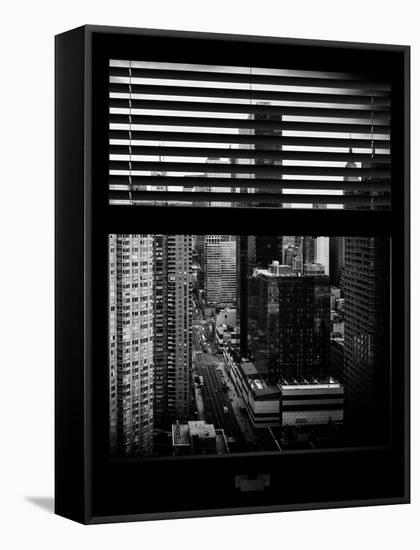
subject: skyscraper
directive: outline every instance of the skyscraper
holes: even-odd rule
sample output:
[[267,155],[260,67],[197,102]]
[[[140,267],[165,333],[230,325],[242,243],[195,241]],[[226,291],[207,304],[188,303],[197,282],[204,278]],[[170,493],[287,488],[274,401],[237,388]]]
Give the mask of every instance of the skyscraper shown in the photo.
[[192,237],[188,235],[154,235],[155,305],[154,310],[155,344],[155,423],[157,427],[168,428],[173,420],[187,418],[189,413],[192,354],[191,350],[192,326]]
[[283,266],[274,261],[268,269],[256,269],[249,281],[248,316],[248,344],[250,353],[256,365],[261,371],[268,370],[269,379],[272,384],[282,379],[288,381],[305,379],[309,380],[314,379],[320,380],[328,375],[329,363],[329,319],[330,313],[329,278],[325,276],[301,276],[288,266]]
[[248,353],[248,309],[249,281],[253,272],[256,267],[267,268],[270,263],[274,261],[281,261],[283,254],[283,236],[254,236],[242,235],[237,237],[236,262],[236,285],[237,291],[236,295],[237,319],[241,335],[240,340],[240,349],[242,357],[247,357]]
[[389,349],[389,243],[385,237],[345,237],[345,263],[343,279],[344,300],[344,372],[346,393],[345,410],[345,422],[356,438],[361,440],[378,441],[384,440],[386,434],[389,400],[389,378],[390,374]]
[[153,446],[153,387],[154,379],[153,346],[154,333],[153,320],[153,288],[154,284],[153,265],[153,238],[149,235],[110,235],[109,240],[109,332],[110,436],[110,453],[123,456],[152,454]]
[[[344,297],[344,379],[346,391],[345,406],[345,423],[351,437],[360,442],[386,442],[389,410],[389,378],[390,374],[389,321],[389,288],[390,282],[389,267],[390,255],[389,242],[385,237],[344,237],[344,266],[342,278],[342,286]],[[373,197],[384,194],[372,191],[370,184],[381,180],[377,178],[363,177],[362,181],[366,183],[366,191],[356,192],[357,196],[371,196],[371,209],[376,208]],[[372,157],[363,168],[374,168],[375,146],[372,139]],[[361,207],[349,204],[345,207],[356,209]],[[345,167],[356,167],[352,160]],[[346,181],[354,181],[359,179],[347,177]]]
[[202,246],[202,266],[203,280],[206,299],[207,304],[214,306],[222,304],[235,304],[236,300],[236,237],[232,235],[206,235],[199,242],[199,246]]
[[339,287],[341,283],[341,281],[344,265],[344,237],[336,236],[331,236],[329,239],[329,255],[330,281],[332,286]]
[[[252,128],[239,128],[239,134],[246,135],[279,137],[282,136],[282,129],[272,125],[273,121],[281,123],[282,119],[282,114],[273,114],[267,107],[271,106],[271,101],[256,101],[254,106],[254,111],[248,115],[248,120],[255,121],[256,125]],[[248,158],[240,159],[239,164],[243,164],[250,165],[249,172],[240,176],[242,178],[270,180],[281,180],[281,174],[266,173],[265,167],[281,166],[284,162],[280,159],[270,158],[269,151],[281,151],[282,145],[275,143],[265,143],[263,147],[265,155],[263,159],[257,153],[254,158]],[[258,186],[252,187],[252,182],[249,182],[249,186],[244,187],[239,191],[251,194],[251,199],[255,204],[256,198],[254,195],[265,191]],[[255,143],[241,145],[239,149],[258,150],[260,147],[260,143],[256,138]],[[265,203],[260,201],[259,206],[264,206],[273,207],[282,205],[271,202]],[[276,195],[281,194],[281,184],[276,192]],[[249,206],[256,205],[248,202]],[[238,204],[238,206],[244,206],[244,204]]]

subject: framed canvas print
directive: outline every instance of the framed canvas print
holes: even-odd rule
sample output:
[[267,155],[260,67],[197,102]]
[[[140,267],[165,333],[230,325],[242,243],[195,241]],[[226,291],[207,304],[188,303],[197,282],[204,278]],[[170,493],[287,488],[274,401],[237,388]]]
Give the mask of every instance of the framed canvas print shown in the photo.
[[409,47],[106,27],[86,26],[56,36],[56,513],[83,523],[90,523],[401,503],[409,502]]

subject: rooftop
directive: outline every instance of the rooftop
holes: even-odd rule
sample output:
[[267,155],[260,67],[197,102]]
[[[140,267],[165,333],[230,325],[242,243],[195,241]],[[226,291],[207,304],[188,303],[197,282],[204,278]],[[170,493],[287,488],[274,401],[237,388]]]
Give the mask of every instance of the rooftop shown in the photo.
[[201,439],[212,438],[216,438],[216,432],[213,424],[208,424],[202,420],[197,421],[179,422],[178,421],[172,424],[172,440],[174,446],[190,446],[191,442],[191,437],[197,436]]
[[328,383],[315,383],[317,382],[309,383],[303,383],[295,382],[279,384],[282,393],[290,391],[292,392],[297,391],[309,391],[332,390],[338,390],[343,391],[343,386],[333,378],[330,378]]

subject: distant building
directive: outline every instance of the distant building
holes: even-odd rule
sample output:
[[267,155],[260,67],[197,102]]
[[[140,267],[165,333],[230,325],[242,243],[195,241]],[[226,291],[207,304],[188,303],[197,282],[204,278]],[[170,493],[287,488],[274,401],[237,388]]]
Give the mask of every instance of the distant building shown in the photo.
[[178,455],[195,454],[225,454],[229,453],[229,446],[223,429],[215,429],[214,424],[208,424],[202,420],[194,421],[181,422],[177,421],[172,424],[172,443],[174,454]]
[[319,263],[308,263],[310,264],[305,264],[303,270],[305,275],[308,276],[316,276],[325,275],[325,267],[323,264]]
[[232,235],[205,235],[199,245],[202,249],[201,253],[202,261],[202,273],[203,285],[207,305],[214,306],[225,304],[235,304],[236,300],[236,237]]
[[320,236],[316,238],[315,245],[315,262],[323,264],[325,269],[325,274],[329,276],[329,237]]
[[335,236],[329,238],[329,258],[330,268],[329,273],[331,284],[332,286],[339,287],[341,286],[341,282],[344,266],[344,237]]

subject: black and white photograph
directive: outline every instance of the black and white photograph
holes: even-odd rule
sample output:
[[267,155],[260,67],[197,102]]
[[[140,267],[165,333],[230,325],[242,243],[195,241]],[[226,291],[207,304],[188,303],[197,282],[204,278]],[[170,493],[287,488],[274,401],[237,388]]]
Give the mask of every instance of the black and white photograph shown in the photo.
[[296,510],[408,502],[408,246],[407,95],[408,47],[222,34],[87,26],[58,38],[58,129],[57,275],[59,312],[56,398],[59,514],[77,514],[77,521],[93,523]]
[[418,20],[416,2],[338,1],[219,0],[89,1],[18,0],[4,4],[2,34],[2,231],[2,428],[0,549],[61,550],[110,549],[283,550],[417,549],[420,477],[411,474],[419,452],[419,401],[416,397],[420,342],[417,335],[420,291],[420,224],[417,162],[420,80]]

